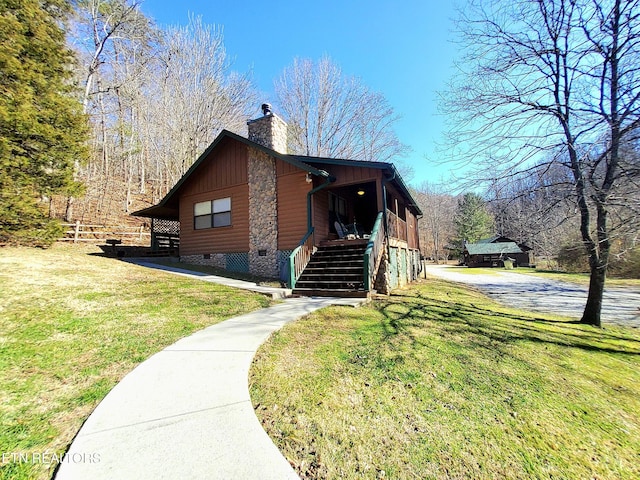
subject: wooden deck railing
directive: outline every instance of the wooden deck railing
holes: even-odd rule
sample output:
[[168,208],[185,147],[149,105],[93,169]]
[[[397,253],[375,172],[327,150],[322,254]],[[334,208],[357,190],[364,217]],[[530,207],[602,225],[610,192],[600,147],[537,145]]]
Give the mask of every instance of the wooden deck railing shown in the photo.
[[370,239],[364,254],[364,262],[363,266],[364,270],[364,287],[365,291],[370,291],[374,286],[377,273],[383,254],[385,239],[385,232],[382,212],[380,212],[377,217],[371,234]]
[[180,234],[158,233],[153,233],[152,235],[151,248],[152,252],[157,252],[163,250],[178,250],[180,243]]
[[405,241],[408,241],[408,230],[406,221],[405,221],[400,218],[390,210],[387,210],[387,216],[389,232],[389,237]]
[[315,250],[314,239],[314,228],[312,227],[301,241],[299,246],[295,249],[294,249],[289,258],[289,270],[290,272],[289,285],[291,289],[295,288],[296,282],[309,262]]

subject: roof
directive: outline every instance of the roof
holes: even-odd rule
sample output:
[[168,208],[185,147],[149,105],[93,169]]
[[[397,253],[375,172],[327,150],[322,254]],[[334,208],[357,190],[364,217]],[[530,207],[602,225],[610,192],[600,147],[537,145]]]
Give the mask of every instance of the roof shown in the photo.
[[422,212],[393,164],[390,163],[328,158],[283,154],[227,130],[223,130],[207,149],[203,152],[189,169],[157,205],[134,212],[130,215],[153,218],[178,219],[178,193],[190,176],[195,172],[208,156],[224,139],[229,138],[239,141],[250,147],[260,150],[268,155],[279,159],[314,175],[326,178],[331,178],[330,172],[313,166],[318,164],[350,166],[383,170],[388,173],[387,181],[393,181],[410,201],[409,205],[415,209],[420,216]]
[[475,243],[479,244],[494,243],[516,243],[524,253],[525,252],[533,250],[532,248],[528,246],[523,243],[517,243],[513,239],[506,237],[502,235],[495,235],[491,237],[479,240]]
[[330,177],[329,173],[306,164],[302,162],[293,156],[280,153],[227,130],[223,130],[211,144],[198,158],[185,174],[181,178],[167,194],[157,205],[133,212],[131,215],[153,218],[178,219],[178,206],[177,202],[178,198],[177,194],[188,179],[206,159],[211,152],[226,138],[230,138],[243,143],[250,147],[255,148],[264,152],[271,156],[282,160],[314,175],[321,176],[326,178]]
[[171,220],[178,220],[179,214],[178,207],[174,208],[165,206],[159,204],[146,208],[142,209],[132,213],[131,215],[152,218]]
[[523,253],[522,249],[514,242],[500,242],[498,243],[485,243],[465,244],[465,250],[471,255],[484,255],[507,254],[514,254]]
[[343,159],[338,159],[332,158],[291,155],[293,157],[304,163],[312,165],[316,164],[335,165],[383,170],[387,172],[388,176],[387,181],[394,181],[403,193],[410,201],[409,205],[415,209],[419,215],[424,215],[396,168],[394,164],[385,162],[365,161],[361,160]]
[[[476,243],[480,244],[489,243],[493,243],[497,241],[498,239],[505,238],[506,240],[506,237],[502,237],[501,235],[495,235],[491,237],[478,240]],[[509,239],[507,239],[507,241],[512,241]]]

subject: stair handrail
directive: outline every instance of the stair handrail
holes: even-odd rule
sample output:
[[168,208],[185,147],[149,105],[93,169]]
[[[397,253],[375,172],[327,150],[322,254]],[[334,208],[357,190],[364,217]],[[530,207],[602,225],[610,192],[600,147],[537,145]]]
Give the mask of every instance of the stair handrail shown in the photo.
[[294,249],[289,257],[289,287],[294,290],[296,282],[306,267],[315,251],[314,238],[313,236],[314,232],[314,227],[311,227],[300,242],[298,247]]
[[364,289],[366,291],[371,291],[374,285],[375,278],[381,261],[385,239],[385,234],[383,218],[383,212],[379,212],[376,218],[368,244],[364,253],[363,271]]

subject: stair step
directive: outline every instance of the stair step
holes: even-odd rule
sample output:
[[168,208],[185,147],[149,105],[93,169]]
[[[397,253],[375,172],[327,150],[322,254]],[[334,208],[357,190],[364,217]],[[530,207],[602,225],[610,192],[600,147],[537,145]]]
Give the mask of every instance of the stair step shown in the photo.
[[365,251],[363,248],[358,250],[317,250],[316,255],[324,256],[323,255],[334,257],[332,256],[345,255],[363,255]]
[[336,283],[352,284],[355,285],[363,283],[363,275],[356,275],[349,277],[330,277],[318,275],[319,276],[301,276],[296,283],[305,282],[321,283],[325,283],[329,282]]
[[320,247],[316,250],[319,252],[363,252],[366,250],[366,246],[361,246],[363,247]]
[[304,270],[303,274],[310,275],[328,275],[332,276],[349,275],[358,275],[363,276],[363,269],[356,267],[334,268],[330,267],[328,268],[308,268]]
[[301,288],[297,288],[293,290],[293,295],[310,296],[320,296],[341,297],[360,298],[364,298],[368,297],[369,293],[363,290],[355,291],[347,289],[315,289]]
[[354,274],[359,273],[357,274],[363,275],[363,265],[358,265],[356,266],[352,266],[345,270],[340,271],[331,269],[332,267],[319,266],[315,266],[309,269],[305,269],[303,273],[309,273],[315,275],[323,274],[332,275],[349,274],[353,273]]
[[307,266],[297,281],[293,294],[310,295],[337,296],[366,296],[364,289],[363,269],[364,265],[364,253],[366,249],[366,243],[354,244],[321,246],[312,256]]
[[329,259],[321,260],[315,260],[309,262],[308,267],[315,268],[352,268],[361,267],[365,263],[361,260],[335,261]]
[[352,258],[356,257],[363,258],[364,256],[364,252],[316,252],[313,256],[320,258]]
[[334,255],[320,254],[317,253],[312,256],[312,258],[321,259],[332,259],[357,260],[361,260],[365,257],[364,256],[363,254],[351,254],[347,255],[337,254]]
[[358,269],[362,266],[363,262],[358,265],[349,266],[342,263],[324,262],[314,262],[317,263],[326,263],[329,265],[323,266],[319,266],[310,262],[309,263],[306,269],[318,270],[322,269],[323,270],[337,271],[335,272],[350,270]]
[[363,289],[363,281],[357,282],[329,281],[314,281],[304,280],[296,282],[296,288],[306,288],[329,289],[343,289],[358,290]]
[[317,257],[312,257],[311,260],[313,262],[329,262],[334,263],[355,262],[364,262],[363,256],[351,256],[347,257],[331,256],[319,256]]

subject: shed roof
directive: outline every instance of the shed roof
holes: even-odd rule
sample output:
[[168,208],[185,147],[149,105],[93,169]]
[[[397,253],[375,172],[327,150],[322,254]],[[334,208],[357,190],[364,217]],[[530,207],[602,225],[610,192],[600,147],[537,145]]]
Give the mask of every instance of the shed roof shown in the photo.
[[465,250],[471,255],[484,255],[507,254],[514,254],[523,253],[522,249],[514,242],[500,242],[498,243],[485,243],[465,244]]
[[494,243],[497,241],[502,239],[503,242],[511,241],[513,240],[507,238],[500,235],[495,235],[491,237],[478,240],[476,243],[480,244],[489,243]]
[[532,248],[523,243],[517,243],[512,239],[502,235],[495,235],[488,238],[478,240],[475,244],[496,243],[509,243],[507,242],[516,243],[520,247],[523,252],[531,251]]

